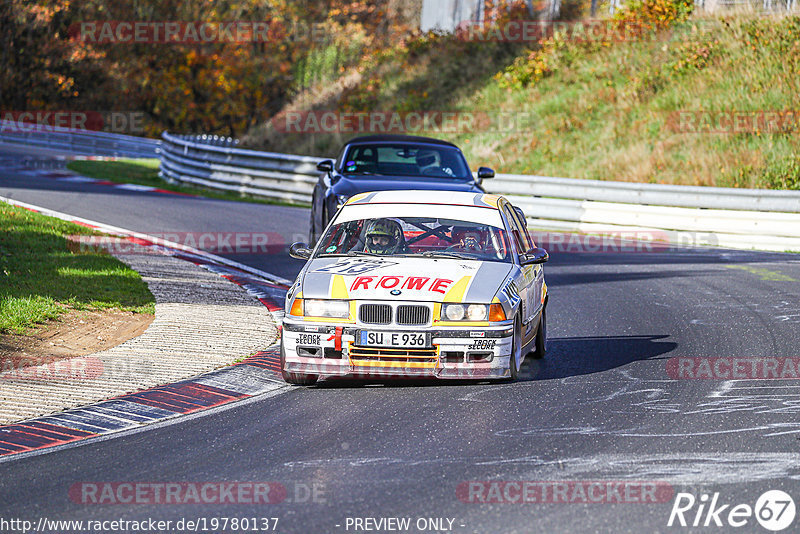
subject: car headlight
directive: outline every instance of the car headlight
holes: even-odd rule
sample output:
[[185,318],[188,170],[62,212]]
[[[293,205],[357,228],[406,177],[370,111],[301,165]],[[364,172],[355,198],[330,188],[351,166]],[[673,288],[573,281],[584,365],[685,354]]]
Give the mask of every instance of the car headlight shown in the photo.
[[465,306],[458,304],[451,304],[443,306],[442,313],[443,319],[445,318],[450,321],[459,321],[464,319],[465,315]]
[[471,321],[485,321],[488,315],[487,306],[483,305],[469,305],[466,311],[467,319]]
[[349,318],[350,314],[350,306],[349,301],[337,300],[312,300],[306,299],[304,302],[304,315],[308,317],[334,318],[345,319]]
[[485,321],[488,316],[488,306],[480,304],[445,304],[442,309],[442,319],[450,321]]
[[474,322],[493,321],[502,321],[507,320],[501,304],[483,305],[485,304],[443,304],[441,312],[441,320],[450,321],[470,321]]

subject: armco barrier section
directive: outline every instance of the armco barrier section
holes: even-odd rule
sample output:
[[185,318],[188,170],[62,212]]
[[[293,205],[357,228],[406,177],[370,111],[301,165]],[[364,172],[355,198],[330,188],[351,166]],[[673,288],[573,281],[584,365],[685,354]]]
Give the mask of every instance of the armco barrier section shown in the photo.
[[98,131],[65,128],[56,126],[40,125],[6,121],[0,121],[0,142],[63,150],[73,154],[80,154],[98,156],[138,158],[157,158],[160,140]]
[[[499,175],[483,184],[488,191],[506,196],[527,213],[531,228],[555,231],[594,233],[651,234],[675,244],[715,245],[724,247],[781,251],[800,251],[800,191],[783,191],[648,184],[517,175]],[[283,200],[308,203],[319,173],[315,168],[318,158],[239,149],[234,147],[209,145],[200,139],[177,136],[164,132],[161,153],[161,174],[165,179]]]
[[310,202],[313,189],[318,173],[316,169],[318,158],[280,154],[241,149],[231,146],[220,146],[206,143],[196,137],[177,136],[164,132],[161,150],[160,176],[171,182],[185,183],[279,200],[306,203]]

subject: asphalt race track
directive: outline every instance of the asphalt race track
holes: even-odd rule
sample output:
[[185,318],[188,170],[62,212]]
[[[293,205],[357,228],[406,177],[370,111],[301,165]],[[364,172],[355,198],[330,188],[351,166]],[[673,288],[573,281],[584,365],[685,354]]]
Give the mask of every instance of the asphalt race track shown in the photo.
[[[667,526],[676,493],[718,495],[719,504],[753,504],[765,490],[780,489],[800,498],[800,382],[794,380],[673,379],[668,371],[672,358],[751,358],[800,357],[800,255],[702,249],[683,249],[659,252],[554,252],[545,272],[550,292],[548,313],[549,351],[545,361],[527,361],[519,383],[404,382],[367,384],[338,380],[236,404],[195,417],[0,463],[0,515],[31,520],[160,520],[279,517],[277,532],[328,533],[356,531],[355,518],[411,518],[412,531],[467,532],[719,532],[735,530],[729,526],[691,529]],[[306,232],[308,215],[303,209],[136,192],[25,175],[0,169],[1,196],[141,232],[277,232],[287,241]],[[87,504],[69,492],[77,483],[223,482],[274,482],[286,489],[285,499],[276,504]],[[669,491],[659,502],[621,503],[610,491],[604,502],[587,502],[569,492],[569,502],[487,503],[484,481],[542,482],[547,488],[564,481],[620,481],[635,489],[639,483],[658,483]],[[264,256],[243,254],[234,260],[292,279],[302,264],[283,255]],[[766,532],[750,517],[746,532]],[[14,159],[16,150],[3,149],[0,160]],[[694,521],[696,507],[685,515]]]

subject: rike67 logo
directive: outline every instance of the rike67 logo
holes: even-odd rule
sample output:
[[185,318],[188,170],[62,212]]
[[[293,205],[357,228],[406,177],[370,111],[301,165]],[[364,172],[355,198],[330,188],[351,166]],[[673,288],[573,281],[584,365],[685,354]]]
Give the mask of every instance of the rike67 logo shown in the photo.
[[721,494],[715,493],[711,496],[703,493],[698,500],[692,493],[677,493],[667,526],[698,527],[730,527],[737,528],[750,525],[753,518],[764,528],[770,531],[776,532],[785,530],[793,524],[796,513],[796,504],[790,495],[780,490],[770,490],[762,494],[756,501],[754,507],[744,503],[736,504],[722,504],[719,498]]

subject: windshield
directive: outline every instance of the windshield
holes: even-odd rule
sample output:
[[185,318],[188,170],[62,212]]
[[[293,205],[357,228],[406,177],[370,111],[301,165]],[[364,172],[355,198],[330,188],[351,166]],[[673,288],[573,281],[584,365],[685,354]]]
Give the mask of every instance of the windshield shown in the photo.
[[333,225],[320,241],[315,258],[336,256],[437,257],[487,261],[511,262],[511,256],[505,229],[481,223],[429,217],[398,217],[391,218],[357,219]]
[[342,173],[353,175],[364,174],[369,175],[471,179],[472,177],[464,158],[458,149],[445,146],[399,143],[401,144],[360,144],[349,147],[342,161]]

